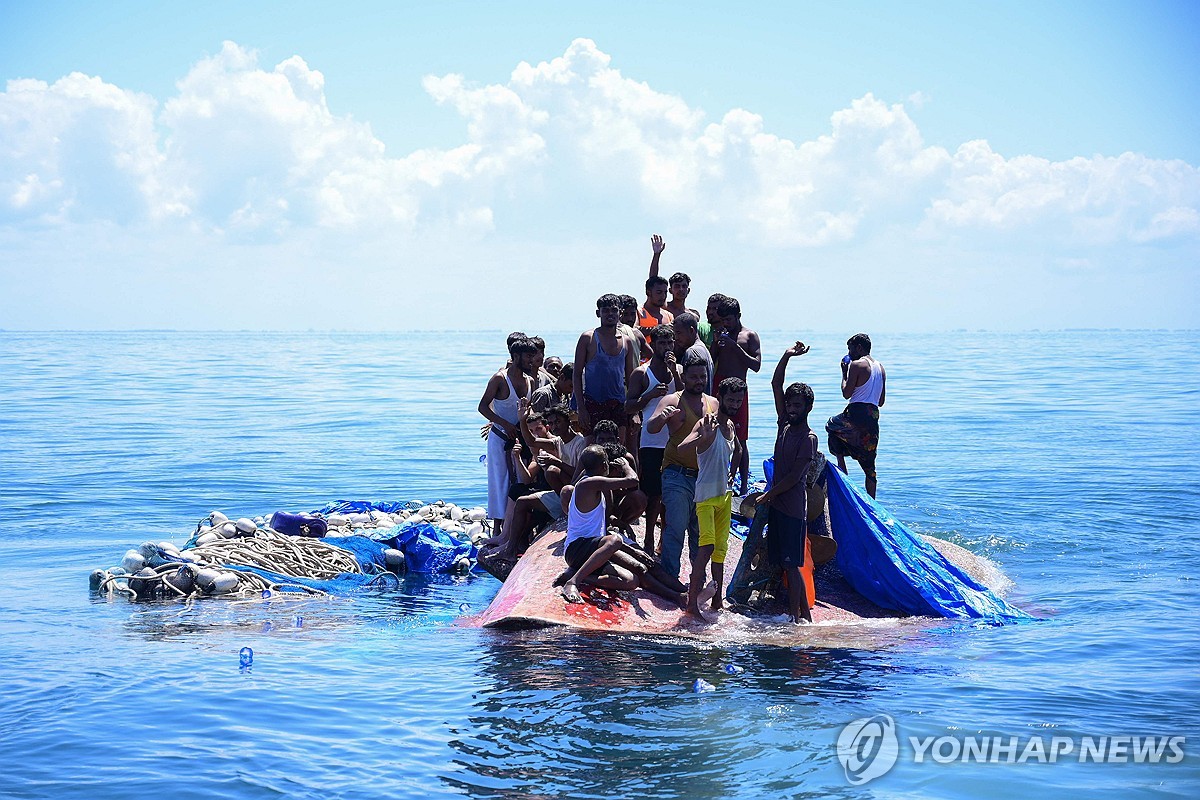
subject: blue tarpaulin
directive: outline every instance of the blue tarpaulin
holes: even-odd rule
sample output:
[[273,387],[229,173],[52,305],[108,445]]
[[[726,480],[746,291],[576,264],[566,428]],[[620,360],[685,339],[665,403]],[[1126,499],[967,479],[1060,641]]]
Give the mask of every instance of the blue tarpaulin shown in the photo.
[[[449,573],[459,569],[459,562],[465,557],[473,566],[479,552],[467,537],[457,537],[425,521],[414,521],[391,528],[376,531],[366,540],[399,550],[404,553],[407,571],[421,574]],[[391,514],[414,511],[424,504],[420,501],[385,501],[342,500],[330,503],[313,512],[324,515],[335,513],[368,513],[375,510]],[[342,546],[343,538],[329,536],[325,541]],[[361,562],[362,554],[352,545],[346,549],[352,549]],[[376,563],[383,565],[381,550]],[[360,536],[348,538],[368,538]]]
[[1034,619],[1030,615],[1013,606],[962,571],[922,538],[913,533],[859,487],[851,482],[831,463],[825,472],[832,529],[838,545],[836,560],[842,574],[855,590],[879,606],[913,615],[1009,622]]

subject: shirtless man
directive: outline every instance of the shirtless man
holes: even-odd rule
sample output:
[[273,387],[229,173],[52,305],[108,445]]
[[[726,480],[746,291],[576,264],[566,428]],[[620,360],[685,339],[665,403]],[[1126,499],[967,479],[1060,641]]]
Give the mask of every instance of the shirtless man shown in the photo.
[[575,485],[564,488],[563,498],[568,520],[565,555],[567,566],[562,592],[568,604],[582,602],[578,586],[590,584],[609,589],[631,591],[640,587],[684,607],[687,601],[686,594],[664,584],[651,571],[652,559],[647,555],[627,546],[622,535],[607,532],[606,492],[637,488],[637,475],[629,464],[622,461],[619,475],[611,478],[607,455],[602,447],[593,445],[586,448],[581,455],[581,475]]
[[600,322],[599,326],[580,335],[575,352],[573,378],[573,396],[575,400],[581,432],[590,437],[596,420],[609,419],[616,423],[623,441],[628,422],[624,409],[627,381],[637,365],[636,346],[633,340],[619,330],[619,298],[613,294],[605,294],[598,299],[596,314]]
[[[758,372],[761,368],[761,347],[758,333],[742,325],[740,304],[735,298],[726,297],[718,303],[717,309],[723,327],[715,332],[713,354],[715,362],[714,384],[719,385],[722,380],[729,377],[737,377],[746,382],[748,371]],[[738,471],[740,476],[739,495],[746,495],[749,467],[749,456],[747,447],[749,402],[749,397],[734,420],[738,440],[742,444]]]
[[509,453],[521,434],[518,427],[520,420],[519,401],[529,397],[531,392],[530,374],[534,372],[533,365],[537,357],[537,348],[531,340],[522,336],[509,341],[510,362],[490,378],[477,409],[491,424],[487,434],[488,516],[493,520],[496,534],[501,534],[501,523],[505,515],[512,475]]
[[[678,272],[670,276],[668,280],[668,287],[671,299],[666,303],[666,309],[674,316],[690,311],[696,313],[694,309],[686,307],[686,301],[690,293],[691,277],[684,273]],[[649,278],[656,278],[660,276],[659,267],[660,257],[666,246],[661,236],[656,234],[651,237],[652,251],[652,260],[650,265]]]
[[782,568],[787,578],[790,617],[796,624],[812,621],[806,588],[800,570],[804,566],[807,525],[807,475],[817,455],[818,439],[808,426],[808,414],[812,409],[814,396],[810,387],[802,383],[794,383],[783,389],[789,359],[807,354],[809,347],[798,341],[794,346],[784,352],[774,372],[772,386],[777,414],[778,431],[774,451],[774,480],[771,488],[757,499],[758,504],[768,506],[767,541],[769,562]]
[[666,396],[646,427],[654,435],[667,426],[669,436],[663,459],[662,494],[667,519],[662,533],[661,559],[667,574],[678,578],[686,530],[690,554],[697,551],[698,526],[694,503],[698,466],[695,453],[679,452],[679,446],[701,417],[717,412],[717,399],[705,393],[706,371],[702,360],[690,356],[682,368],[683,390]]
[[865,475],[865,488],[873,499],[877,489],[876,457],[879,435],[879,410],[886,400],[886,374],[882,364],[870,356],[871,340],[866,333],[858,333],[847,341],[848,353],[841,362],[842,377],[841,384],[842,396],[849,401],[843,413],[830,418],[827,424],[829,452],[837,456],[839,469],[846,473],[845,457],[849,456],[857,460]]
[[628,384],[625,411],[632,417],[641,414],[642,424],[638,456],[638,467],[640,486],[647,498],[644,548],[649,553],[655,552],[654,530],[661,510],[662,481],[661,476],[663,456],[670,432],[663,430],[651,435],[646,429],[648,422],[657,410],[664,397],[678,389],[674,348],[675,332],[673,327],[664,325],[654,329],[652,337],[653,359],[635,369]]
[[716,331],[723,327],[721,318],[718,309],[721,302],[727,299],[725,295],[720,293],[713,293],[708,299],[704,319],[699,322],[698,331],[700,339],[711,351],[714,345],[714,336]]

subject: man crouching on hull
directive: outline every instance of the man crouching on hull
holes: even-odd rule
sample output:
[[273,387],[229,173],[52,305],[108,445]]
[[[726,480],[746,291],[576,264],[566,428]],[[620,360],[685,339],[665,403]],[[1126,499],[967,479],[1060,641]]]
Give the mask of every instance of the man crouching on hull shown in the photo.
[[629,547],[621,535],[607,532],[606,491],[637,489],[638,477],[631,465],[622,461],[622,474],[618,477],[609,477],[609,463],[604,448],[594,445],[586,448],[581,457],[582,474],[574,487],[564,487],[563,496],[568,515],[565,557],[568,566],[562,592],[568,603],[582,602],[578,586],[586,583],[608,589],[630,591],[641,587],[683,607],[687,604],[687,594],[667,586],[652,574],[653,560],[635,547]]
[[810,387],[803,383],[794,383],[783,389],[787,366],[791,358],[808,353],[809,347],[797,341],[794,346],[784,352],[774,372],[772,386],[778,420],[778,431],[774,451],[774,480],[771,488],[759,498],[758,503],[768,505],[767,543],[769,561],[781,567],[787,578],[790,616],[794,622],[812,622],[805,586],[800,571],[804,563],[807,522],[807,495],[805,478],[817,454],[819,442],[815,433],[809,428],[808,415],[813,406],[814,396]]

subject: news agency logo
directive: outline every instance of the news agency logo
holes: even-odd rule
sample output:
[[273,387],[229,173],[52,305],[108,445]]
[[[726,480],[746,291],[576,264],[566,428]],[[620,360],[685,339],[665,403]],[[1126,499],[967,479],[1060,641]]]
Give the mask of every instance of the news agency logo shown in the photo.
[[847,781],[852,786],[863,785],[887,773],[896,763],[899,753],[899,742],[894,719],[888,715],[878,715],[856,720],[844,727],[837,740],[837,756],[844,769]]
[[[914,764],[976,763],[1011,764],[1071,762],[1094,763],[1176,764],[1184,761],[1186,736],[1121,736],[1043,737],[942,735],[923,737],[906,737],[911,752],[906,754]],[[850,785],[861,786],[888,773],[896,764],[900,755],[900,741],[895,720],[889,715],[882,714],[852,721],[842,729],[837,740],[837,755]]]

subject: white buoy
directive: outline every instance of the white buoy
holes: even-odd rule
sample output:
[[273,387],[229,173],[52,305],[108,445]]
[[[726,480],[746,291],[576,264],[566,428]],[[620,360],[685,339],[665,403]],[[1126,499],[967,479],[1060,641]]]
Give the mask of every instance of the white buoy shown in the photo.
[[213,594],[219,594],[231,592],[237,590],[240,582],[237,574],[232,572],[220,572],[215,579],[211,590]]
[[329,527],[341,527],[347,525],[349,521],[346,515],[334,513],[327,516],[326,520]]
[[477,507],[470,510],[466,515],[468,519],[474,522],[481,522],[487,518],[487,511],[481,507]]
[[196,570],[195,577],[195,584],[204,592],[209,592],[213,587],[220,573],[217,570],[209,568]]
[[450,519],[457,522],[463,519],[464,513],[462,509],[456,506],[450,506],[449,515]]
[[218,533],[225,538],[232,538],[236,536],[237,532],[237,525],[233,522],[227,521],[222,524],[218,530]]
[[194,564],[199,562],[199,556],[190,550],[187,550],[178,552],[178,558],[183,562],[190,564]]
[[158,542],[157,547],[170,555],[177,556],[181,553],[178,547],[169,541]]
[[387,568],[394,571],[404,566],[405,562],[404,554],[399,550],[392,548],[386,548],[383,553]]
[[228,517],[224,514],[218,511],[214,511],[209,515],[213,526],[216,526],[228,521]]
[[237,531],[244,533],[251,533],[257,530],[257,526],[252,519],[243,517],[238,519],[234,524]]
[[349,520],[350,524],[357,527],[358,526],[369,524],[371,521],[369,514],[361,513],[354,513],[349,515]]
[[479,522],[472,522],[467,526],[466,531],[467,536],[469,536],[473,544],[476,544],[485,537],[485,532],[483,524]]
[[139,550],[129,549],[122,559],[121,566],[127,574],[133,574],[141,570],[146,565],[146,559]]

